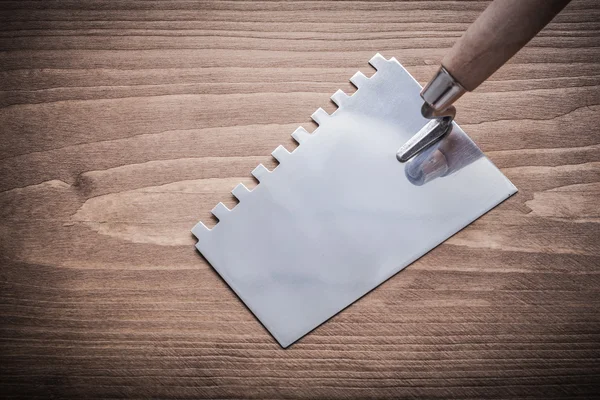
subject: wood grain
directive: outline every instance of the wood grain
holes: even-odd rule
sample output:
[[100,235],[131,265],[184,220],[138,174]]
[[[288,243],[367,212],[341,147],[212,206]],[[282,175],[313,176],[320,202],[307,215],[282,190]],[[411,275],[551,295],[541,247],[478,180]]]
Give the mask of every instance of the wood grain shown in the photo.
[[0,383],[3,397],[56,398],[441,398],[594,397],[600,393],[600,132],[600,4],[594,0],[576,0],[490,80],[458,102],[458,122],[519,189],[519,193],[290,348],[282,350],[198,253],[188,230],[199,220],[211,222],[209,211],[219,201],[235,204],[229,192],[240,181],[253,186],[250,171],[259,163],[275,166],[269,154],[279,143],[293,149],[290,133],[300,124],[311,130],[310,115],[318,106],[333,111],[329,96],[339,88],[352,92],[348,79],[358,68],[369,75],[368,59],[377,52],[398,58],[422,84],[430,78],[446,51],[485,7],[487,1],[293,2],[93,1],[0,1]]

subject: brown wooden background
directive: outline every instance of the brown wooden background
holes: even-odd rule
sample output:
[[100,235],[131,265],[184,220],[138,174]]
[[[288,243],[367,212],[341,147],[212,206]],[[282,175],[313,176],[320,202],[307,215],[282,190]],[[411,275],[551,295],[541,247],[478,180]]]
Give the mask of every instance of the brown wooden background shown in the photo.
[[357,69],[371,75],[367,62],[374,53],[397,57],[422,84],[431,76],[445,52],[484,8],[487,1],[297,2],[85,1],[0,1],[0,387],[3,396],[74,398],[96,397],[259,398],[541,397],[592,397],[600,392],[600,3],[595,0],[576,0],[528,46],[478,90],[458,102],[458,122],[519,189],[519,193],[289,349],[283,351],[196,251],[190,229],[198,220],[211,221],[209,210],[219,201],[235,204],[229,192],[240,180],[253,187],[250,171],[259,163],[274,167],[270,152],[281,142],[292,150],[291,131],[301,124],[311,130],[310,114],[318,107],[335,110],[328,97],[338,88],[352,92],[348,79]]

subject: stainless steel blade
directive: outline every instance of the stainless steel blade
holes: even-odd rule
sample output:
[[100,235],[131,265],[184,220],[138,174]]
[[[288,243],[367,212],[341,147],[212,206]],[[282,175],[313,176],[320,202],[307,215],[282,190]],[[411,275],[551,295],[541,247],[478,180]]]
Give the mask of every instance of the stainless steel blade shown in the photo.
[[[312,117],[320,127],[311,134],[299,127],[292,135],[301,144],[291,153],[281,146],[272,153],[281,164],[271,172],[260,164],[252,173],[261,183],[251,192],[240,183],[232,192],[241,202],[230,211],[221,203],[212,211],[220,222],[211,230],[200,223],[191,230],[198,239],[197,248],[282,346],[288,346],[466,226],[515,192],[516,188],[481,152],[456,124],[450,134],[425,152],[404,164],[397,161],[396,150],[429,121],[421,116],[420,86],[395,59],[387,60],[378,54],[370,62],[378,71],[369,79],[359,72],[350,79],[359,89],[351,97],[338,90],[331,98],[340,106],[331,116],[319,108]],[[390,308],[389,313],[403,311]]]

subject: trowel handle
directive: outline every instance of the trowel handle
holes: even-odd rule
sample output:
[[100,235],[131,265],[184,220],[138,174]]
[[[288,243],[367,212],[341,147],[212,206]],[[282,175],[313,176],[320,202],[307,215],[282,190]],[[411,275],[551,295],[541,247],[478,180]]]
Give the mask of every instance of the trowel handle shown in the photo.
[[570,0],[494,0],[467,30],[443,59],[441,68],[433,79],[426,87],[421,94],[425,101],[435,110],[442,110],[448,107],[466,91],[473,91],[524,46],[568,4]]
[[495,0],[487,8],[467,30],[443,59],[442,66],[468,91],[472,91],[490,76],[524,46],[568,4],[570,0]]

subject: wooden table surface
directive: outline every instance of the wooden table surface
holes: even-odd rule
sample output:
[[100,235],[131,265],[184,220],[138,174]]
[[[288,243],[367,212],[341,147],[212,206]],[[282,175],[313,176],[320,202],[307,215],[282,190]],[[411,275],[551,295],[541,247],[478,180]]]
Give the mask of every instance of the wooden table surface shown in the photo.
[[190,229],[199,219],[214,224],[209,211],[219,201],[234,206],[230,191],[239,181],[254,186],[250,172],[259,162],[274,168],[270,153],[279,143],[294,149],[290,133],[301,124],[311,131],[310,114],[319,107],[335,110],[328,97],[339,88],[352,93],[348,79],[358,68],[370,76],[369,59],[376,52],[395,57],[423,84],[427,81],[450,46],[485,7],[487,1],[299,2],[86,1],[4,1],[0,3],[0,380],[2,396],[53,398],[263,398],[540,397],[592,397],[600,394],[600,4],[595,0],[574,0],[555,21],[477,91],[459,100],[457,121],[521,191],[514,196],[290,348],[283,351],[194,248]]

